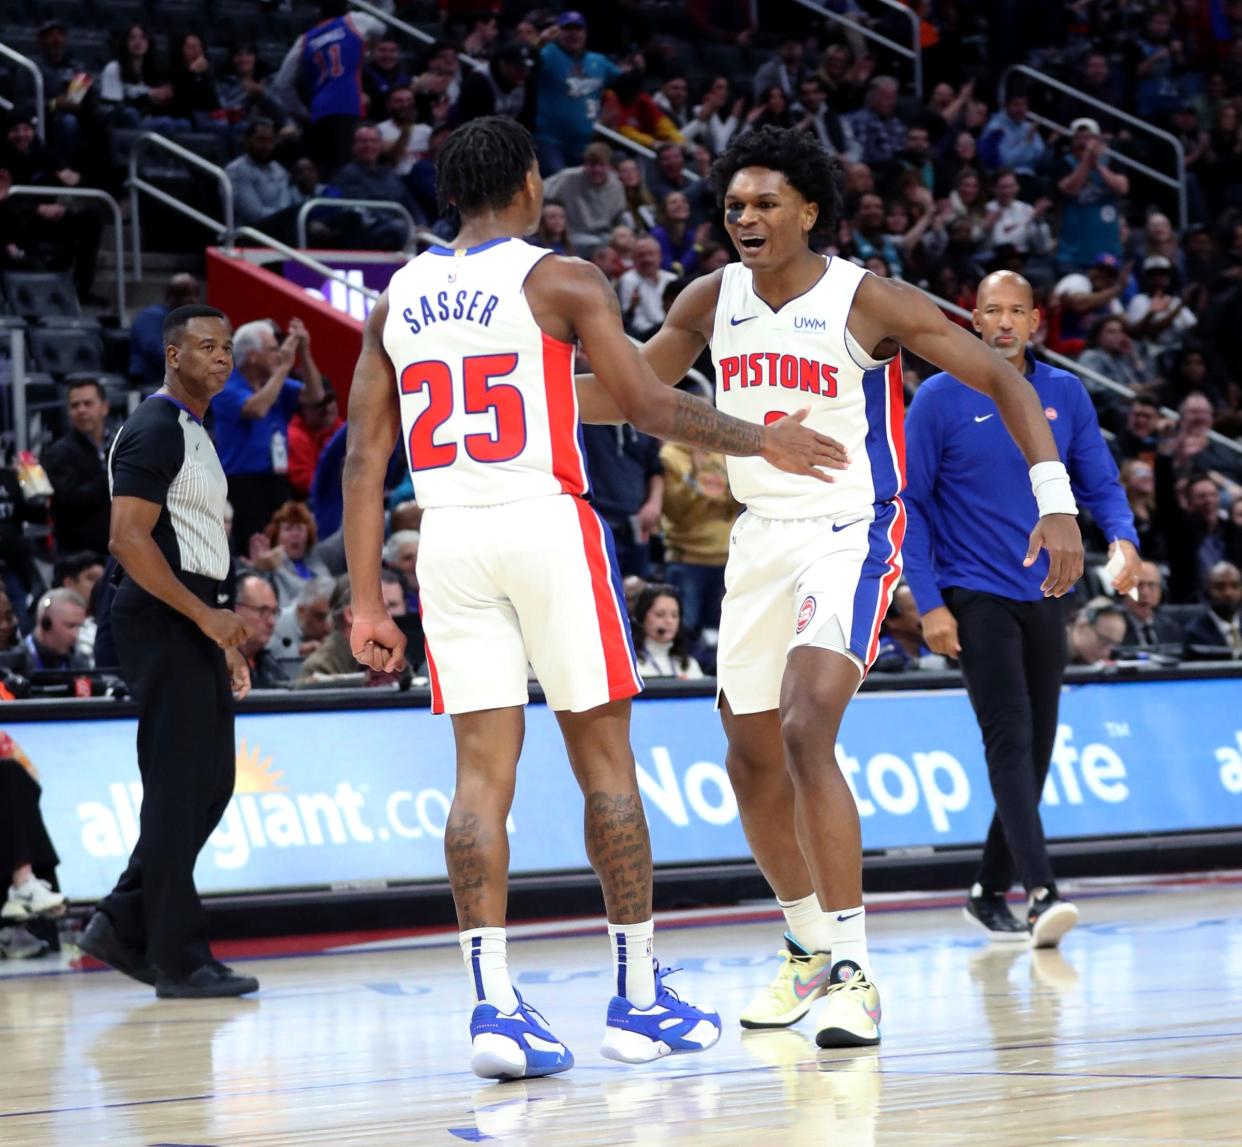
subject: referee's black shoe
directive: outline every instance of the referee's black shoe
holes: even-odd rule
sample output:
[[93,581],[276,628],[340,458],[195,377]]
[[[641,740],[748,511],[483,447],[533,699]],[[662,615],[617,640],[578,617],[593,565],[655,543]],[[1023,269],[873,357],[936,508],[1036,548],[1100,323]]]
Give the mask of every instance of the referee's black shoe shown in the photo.
[[1035,890],[1031,897],[1028,913],[1028,921],[1032,947],[1039,949],[1056,947],[1064,935],[1078,923],[1079,913],[1075,905],[1062,899],[1054,884]]
[[242,996],[258,991],[260,982],[254,977],[240,975],[218,961],[212,961],[202,965],[187,976],[176,980],[160,977],[155,982],[157,998],[168,999],[221,998]]
[[981,885],[977,883],[971,888],[964,910],[965,919],[984,929],[991,941],[1001,943],[1025,943],[1030,935],[1029,927],[1013,915],[1003,893],[985,893]]
[[124,942],[117,933],[109,917],[104,912],[96,910],[92,915],[78,941],[79,948],[84,953],[129,977],[147,985],[154,985],[156,981],[155,972],[142,952]]

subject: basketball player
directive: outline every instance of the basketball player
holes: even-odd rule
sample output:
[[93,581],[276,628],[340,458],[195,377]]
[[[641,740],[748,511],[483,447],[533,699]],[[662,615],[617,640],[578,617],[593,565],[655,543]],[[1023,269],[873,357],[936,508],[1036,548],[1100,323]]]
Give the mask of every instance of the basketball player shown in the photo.
[[711,1046],[720,1035],[719,1016],[678,999],[652,957],[651,850],[628,737],[630,700],[640,689],[610,534],[589,504],[572,369],[575,339],[581,339],[610,398],[647,433],[730,454],[760,456],[812,482],[830,477],[818,468],[844,465],[841,447],[799,425],[806,412],[762,428],[660,385],[624,336],[616,294],[596,267],[525,244],[541,218],[542,186],[531,136],[511,119],[487,117],[469,122],[450,136],[436,163],[440,199],[457,207],[463,222],[453,248],[432,247],[399,271],[368,321],[350,399],[348,452],[345,470],[345,541],[353,592],[352,648],[361,663],[387,672],[400,667],[405,639],[384,608],[380,592],[384,474],[399,430],[403,432],[422,516],[418,574],[434,710],[452,714],[457,751],[457,786],[445,833],[446,858],[475,1005],[472,1017],[473,1070],[482,1077],[515,1078],[550,1074],[572,1067],[573,1056],[512,987],[506,961],[507,821],[523,738],[529,660],[561,725],[569,760],[584,795],[586,848],[603,887],[617,988],[607,1010],[603,1055],[630,1063]]
[[[785,963],[776,979],[741,1015],[744,1027],[784,1027],[800,1019],[822,995],[815,1039],[821,1048],[878,1044],[880,1007],[865,940],[859,820],[854,798],[833,751],[843,713],[877,652],[879,629],[901,571],[900,548],[905,528],[900,348],[904,346],[990,396],[1027,461],[1042,516],[1030,536],[1026,565],[1045,547],[1051,562],[1041,592],[1059,597],[1082,572],[1082,549],[1072,492],[1035,391],[1013,367],[947,319],[925,294],[901,282],[877,278],[843,258],[816,256],[809,246],[813,231],[834,232],[841,207],[841,169],[812,136],[798,131],[766,128],[742,136],[719,159],[712,173],[741,262],[695,281],[678,296],[661,329],[641,352],[659,377],[671,385],[682,378],[706,344],[713,350],[718,408],[761,425],[810,403],[809,423],[842,441],[850,464],[830,485],[763,470],[743,458],[727,460],[732,493],[746,506],[731,535],[718,653],[718,699],[728,740],[727,765],[749,845],[784,910],[789,929]],[[584,421],[610,420],[618,414],[588,376],[580,388]]]

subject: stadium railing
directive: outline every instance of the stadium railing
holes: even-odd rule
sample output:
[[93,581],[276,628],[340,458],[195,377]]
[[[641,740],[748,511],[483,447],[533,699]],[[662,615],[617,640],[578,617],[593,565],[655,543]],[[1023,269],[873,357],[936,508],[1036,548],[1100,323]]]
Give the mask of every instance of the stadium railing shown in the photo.
[[120,206],[112,195],[100,189],[83,187],[50,187],[23,185],[14,185],[9,192],[9,196],[27,196],[53,199],[70,198],[95,200],[106,204],[112,216],[114,232],[113,239],[115,249],[116,269],[115,289],[120,326],[128,326],[126,295],[123,226]]
[[[594,128],[595,133],[606,139],[618,147],[629,151],[642,158],[654,161],[657,156],[656,151],[629,138],[617,131],[596,121]],[[687,167],[684,174],[693,182],[700,182],[702,177]]]
[[[128,184],[130,196],[130,217],[134,275],[139,282],[143,277],[141,239],[140,201],[139,192],[145,192],[174,210],[192,219],[217,234],[226,246],[231,243],[236,228],[232,185],[224,169],[158,133],[144,132],[134,140],[128,163]],[[147,146],[154,146],[175,155],[184,162],[216,178],[220,188],[222,206],[225,217],[223,221],[216,220],[137,175],[139,156]]]
[[[437,41],[434,36],[388,12],[364,0],[349,0],[350,7],[372,16],[392,28],[397,30],[427,46],[433,45]],[[487,63],[459,51],[458,58],[477,71],[487,70]]]
[[[12,61],[31,73],[34,82],[36,105],[35,115],[37,135],[41,142],[46,140],[45,110],[46,106],[43,75],[37,64],[33,60],[0,41],[0,55]],[[4,99],[3,104],[4,110],[11,110],[14,104]]]
[[[1188,225],[1188,203],[1184,146],[1176,136],[1047,74],[1023,64],[1011,65],[1002,75],[998,87],[998,104],[1003,107],[1006,101],[1011,77],[1019,74],[1029,82],[1043,85],[1072,98],[1098,112],[1112,117],[1132,129],[1168,144],[1173,151],[1175,162],[1174,174],[1168,174],[1110,147],[1105,148],[1107,155],[1121,165],[1128,167],[1175,191],[1178,204],[1178,228],[1183,231]],[[1032,111],[1027,116],[1033,123],[1066,135],[1070,134],[1068,126]]]
[[305,248],[309,246],[307,239],[307,226],[309,213],[317,207],[332,207],[344,209],[363,209],[389,212],[402,218],[406,224],[407,234],[403,247],[407,246],[416,233],[416,226],[413,218],[405,207],[394,201],[359,199],[341,199],[329,197],[312,197],[301,206],[296,219],[296,231],[298,247]]
[[[1134,390],[1105,376],[1058,352],[1040,347],[1039,356],[1071,372],[1099,388],[1129,399],[1137,397]],[[966,319],[971,319],[971,312],[928,291],[929,297],[945,312]],[[1208,439],[1242,455],[1242,442],[1227,437],[1213,430],[1208,430]],[[1180,413],[1168,407],[1160,407],[1162,415],[1175,421],[1180,419]]]
[[923,94],[923,71],[920,24],[918,15],[912,8],[895,0],[876,0],[881,4],[909,20],[911,25],[911,44],[903,44],[875,31],[863,22],[827,8],[814,0],[795,0],[799,5],[859,36],[879,44],[911,62],[914,94],[921,99]]
[[13,441],[18,452],[25,451],[29,445],[29,424],[26,393],[26,384],[28,375],[25,330],[16,326],[7,330],[8,348],[12,415],[13,419]]

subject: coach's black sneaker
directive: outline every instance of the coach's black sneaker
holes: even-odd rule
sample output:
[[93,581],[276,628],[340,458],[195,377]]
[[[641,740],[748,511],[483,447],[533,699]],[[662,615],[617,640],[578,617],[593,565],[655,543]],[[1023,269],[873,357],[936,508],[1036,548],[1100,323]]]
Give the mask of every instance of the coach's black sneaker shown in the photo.
[[1011,913],[1004,893],[985,893],[980,883],[972,885],[963,913],[966,919],[982,928],[992,942],[1007,943],[1016,942],[1025,944],[1030,934],[1029,928]]
[[164,999],[228,998],[249,994],[259,990],[259,982],[255,977],[241,975],[215,960],[201,966],[183,978],[174,980],[162,977],[155,979],[156,997]]
[[110,919],[104,912],[96,910],[78,940],[78,947],[84,953],[129,977],[147,985],[154,985],[156,979],[154,970],[147,961],[144,954],[126,943],[118,936]]
[[1075,905],[1060,898],[1054,885],[1034,890],[1032,894],[1027,917],[1032,946],[1036,948],[1055,948],[1063,936],[1077,924],[1079,914]]

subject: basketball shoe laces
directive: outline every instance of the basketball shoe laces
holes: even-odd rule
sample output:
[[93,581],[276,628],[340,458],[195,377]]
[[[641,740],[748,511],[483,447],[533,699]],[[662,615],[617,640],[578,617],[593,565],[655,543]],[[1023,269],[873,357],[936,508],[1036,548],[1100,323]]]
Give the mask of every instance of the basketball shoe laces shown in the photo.
[[657,989],[656,994],[658,1000],[660,996],[666,993],[680,1003],[680,997],[675,990],[669,987],[665,982],[665,978],[683,970],[679,967],[665,968],[657,966],[655,976]]
[[786,949],[782,948],[777,953],[783,962],[775,977],[769,983],[766,989],[768,994],[778,1002],[785,1003],[789,994],[793,989],[793,982],[796,978],[799,964],[804,963],[809,963],[809,957],[796,957]]

